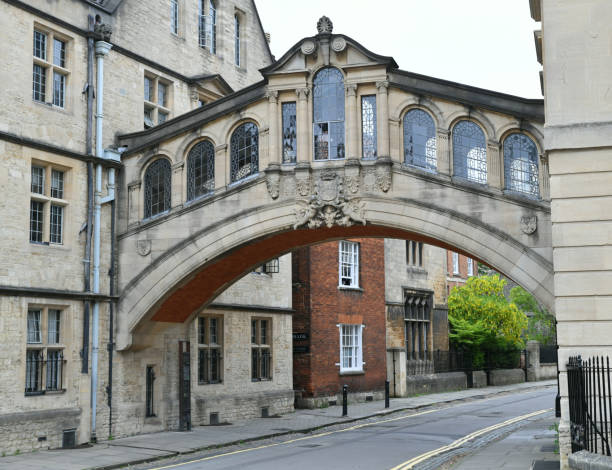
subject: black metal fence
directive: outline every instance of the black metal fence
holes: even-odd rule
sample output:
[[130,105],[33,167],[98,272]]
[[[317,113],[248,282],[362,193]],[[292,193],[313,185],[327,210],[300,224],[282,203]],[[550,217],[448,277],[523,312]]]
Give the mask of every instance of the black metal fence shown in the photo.
[[610,374],[610,362],[608,357],[596,357],[583,361],[580,356],[570,357],[567,367],[568,391],[572,452],[583,450],[610,456],[610,434],[612,434],[612,424],[611,420],[612,408],[612,392]]
[[558,355],[557,353],[558,349],[557,345],[546,345],[539,344],[540,362],[542,364],[546,364],[557,363],[558,359]]
[[471,370],[472,362],[471,355],[466,351],[445,351],[437,350],[433,353],[434,371],[437,373],[449,372],[466,371]]
[[39,349],[28,349],[26,355],[26,374],[25,395],[32,395],[43,394],[48,391],[59,391],[63,390],[63,369],[65,361],[62,350],[48,350],[46,359],[43,350]]

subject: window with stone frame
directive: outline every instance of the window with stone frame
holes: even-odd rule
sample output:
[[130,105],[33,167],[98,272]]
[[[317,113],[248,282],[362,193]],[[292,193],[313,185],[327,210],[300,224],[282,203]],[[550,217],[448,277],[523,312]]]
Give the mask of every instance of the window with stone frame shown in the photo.
[[238,127],[232,134],[230,141],[230,150],[231,154],[230,161],[230,181],[233,183],[258,173],[259,169],[259,141],[258,128],[253,122],[246,122]]
[[272,350],[271,346],[272,342],[272,320],[269,318],[253,318],[251,321],[251,377],[252,381],[272,380]]
[[242,35],[241,28],[241,20],[240,16],[237,12],[234,16],[234,62],[237,67],[242,67],[242,50],[241,33]]
[[211,54],[216,54],[217,44],[217,3],[213,0],[199,0],[198,5],[198,42],[200,47],[208,50]]
[[144,128],[150,128],[158,124],[161,124],[170,118],[171,114],[173,83],[150,72],[145,72],[144,79]]
[[341,241],[339,244],[339,286],[347,288],[359,288],[359,244],[355,242],[345,241]]
[[482,185],[487,183],[487,154],[485,134],[477,124],[468,120],[460,120],[454,127],[452,133],[454,175]]
[[179,31],[179,0],[170,0],[170,29],[172,34],[177,35]]
[[358,372],[363,371],[363,360],[362,335],[363,325],[357,324],[339,324],[340,336],[340,372]]
[[31,243],[60,245],[64,243],[64,230],[67,202],[65,188],[67,169],[44,162],[33,161],[31,165],[30,220],[29,239]]
[[377,159],[377,138],[376,95],[367,95],[361,97],[361,112],[362,134],[362,159]]
[[145,219],[164,213],[170,210],[171,204],[171,166],[169,161],[163,158],[159,158],[149,165],[145,171],[144,182],[144,215]]
[[222,355],[223,357],[223,321],[222,317],[214,316],[200,316],[197,320],[198,363],[198,384],[212,384],[222,382],[223,376]]
[[433,119],[428,113],[421,109],[412,109],[406,113],[403,119],[403,132],[404,164],[411,165],[433,172],[437,171],[436,128]]
[[539,183],[538,152],[536,144],[531,138],[524,134],[516,132],[507,136],[503,142],[504,168],[505,185],[508,190],[515,191],[533,198],[539,198]]
[[423,243],[411,240],[406,240],[406,263],[411,266],[423,267]]
[[313,81],[313,125],[314,147],[314,160],[320,160],[341,159],[345,158],[345,100],[344,77],[338,69],[333,67],[327,67],[318,71]]
[[33,101],[49,104],[55,107],[66,108],[67,102],[67,86],[70,75],[69,64],[69,45],[72,39],[60,33],[35,24],[33,34],[33,66],[32,97]]
[[296,102],[286,102],[282,104],[282,163],[296,163],[297,155],[297,138]]
[[211,141],[205,140],[194,145],[190,150],[187,157],[187,200],[190,201],[211,193],[214,191],[215,180],[214,169],[215,151],[214,146]]
[[25,395],[38,395],[50,392],[60,392],[65,391],[63,380],[63,373],[65,363],[63,337],[64,312],[62,308],[47,306],[30,306],[27,311],[26,328],[26,360]]
[[433,349],[429,339],[431,324],[431,307],[432,305],[431,294],[416,292],[407,292],[405,302],[405,330],[406,352],[407,360],[427,360],[431,359],[431,353]]

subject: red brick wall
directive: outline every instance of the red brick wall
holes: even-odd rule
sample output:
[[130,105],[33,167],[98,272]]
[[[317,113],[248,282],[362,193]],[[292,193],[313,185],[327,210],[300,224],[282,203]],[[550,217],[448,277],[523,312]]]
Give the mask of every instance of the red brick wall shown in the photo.
[[[386,376],[384,248],[384,239],[350,239],[360,244],[359,290],[338,289],[338,242],[330,242],[294,252],[294,288],[293,293],[295,314],[294,319],[294,332],[309,332],[310,353],[294,354],[294,385],[296,389],[305,389],[305,396],[321,396],[338,393],[343,384],[348,384],[350,393],[383,389]],[[339,323],[364,324],[362,341],[363,349],[364,373],[360,375],[340,375],[340,354]],[[309,282],[309,290],[305,285]]]

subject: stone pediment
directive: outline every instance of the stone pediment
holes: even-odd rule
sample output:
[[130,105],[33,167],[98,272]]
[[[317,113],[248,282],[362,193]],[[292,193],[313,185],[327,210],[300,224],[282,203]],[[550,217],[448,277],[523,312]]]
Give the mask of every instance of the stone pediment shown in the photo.
[[334,64],[346,66],[386,66],[387,70],[399,68],[393,57],[375,54],[348,36],[332,33],[333,25],[327,17],[322,17],[317,24],[318,35],[305,38],[298,42],[276,62],[260,70],[264,77],[276,74],[299,72],[307,69],[308,58],[312,57],[326,65]]

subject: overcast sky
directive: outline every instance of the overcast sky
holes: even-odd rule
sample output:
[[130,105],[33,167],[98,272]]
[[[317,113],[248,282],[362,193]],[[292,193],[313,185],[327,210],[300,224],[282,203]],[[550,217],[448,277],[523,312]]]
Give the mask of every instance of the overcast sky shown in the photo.
[[539,79],[540,64],[536,60],[533,31],[541,26],[530,18],[529,0],[300,0],[255,0],[264,29],[271,34],[271,50],[277,59],[302,38],[316,34],[316,21],[324,14],[332,20],[335,32],[349,36],[373,52],[393,57],[401,69],[440,78],[529,98],[541,98]]

